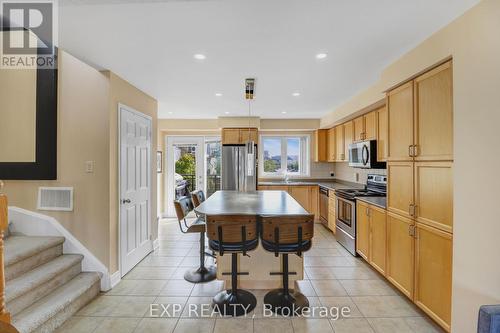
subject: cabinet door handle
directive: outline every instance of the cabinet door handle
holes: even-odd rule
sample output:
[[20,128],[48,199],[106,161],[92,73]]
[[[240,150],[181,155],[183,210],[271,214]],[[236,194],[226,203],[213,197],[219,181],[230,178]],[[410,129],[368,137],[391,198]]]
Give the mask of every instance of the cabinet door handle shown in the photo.
[[412,157],[412,145],[409,145],[408,148],[408,153],[409,157]]
[[415,230],[415,226],[413,225],[409,225],[409,236],[414,237],[415,237],[416,233]]
[[416,157],[418,154],[418,147],[417,145],[413,145],[412,151],[413,155],[413,157]]
[[413,217],[415,216],[415,206],[414,204],[410,204],[409,207],[409,215]]

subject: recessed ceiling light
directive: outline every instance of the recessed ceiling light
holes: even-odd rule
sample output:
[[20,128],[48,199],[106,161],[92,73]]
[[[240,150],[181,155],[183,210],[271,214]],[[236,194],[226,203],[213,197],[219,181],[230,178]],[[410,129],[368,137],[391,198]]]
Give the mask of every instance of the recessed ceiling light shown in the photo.
[[325,53],[318,53],[316,56],[317,59],[325,59],[327,56],[327,54]]
[[300,93],[299,92],[295,92],[291,94],[293,95],[292,96],[296,97],[300,96]]
[[173,112],[169,111],[168,114],[173,114]]
[[283,114],[284,114],[288,113],[285,111],[280,112]]
[[205,60],[206,58],[207,57],[203,54],[195,54],[193,57],[198,60]]
[[230,112],[226,111],[225,114],[230,114]]
[[220,97],[224,94],[220,93],[215,93],[216,98],[217,97]]

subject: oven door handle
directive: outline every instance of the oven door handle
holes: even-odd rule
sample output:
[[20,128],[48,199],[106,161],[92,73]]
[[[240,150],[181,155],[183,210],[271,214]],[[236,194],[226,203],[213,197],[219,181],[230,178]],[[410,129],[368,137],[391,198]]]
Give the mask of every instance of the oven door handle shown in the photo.
[[367,166],[369,159],[369,151],[367,146],[365,145],[363,145],[362,152],[362,159],[363,165]]

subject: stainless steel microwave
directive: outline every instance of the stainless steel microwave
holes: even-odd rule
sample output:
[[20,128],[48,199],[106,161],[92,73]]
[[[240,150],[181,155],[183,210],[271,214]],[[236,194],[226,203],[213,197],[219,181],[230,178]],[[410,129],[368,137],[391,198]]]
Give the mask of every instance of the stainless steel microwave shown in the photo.
[[353,143],[349,145],[349,166],[357,168],[377,168],[379,169],[386,168],[386,163],[377,161],[377,140],[368,140],[370,141],[365,141]]

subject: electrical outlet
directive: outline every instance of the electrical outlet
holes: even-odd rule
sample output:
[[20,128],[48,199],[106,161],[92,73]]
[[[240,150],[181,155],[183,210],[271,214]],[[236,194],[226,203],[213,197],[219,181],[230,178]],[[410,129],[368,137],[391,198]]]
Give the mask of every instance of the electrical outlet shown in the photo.
[[94,171],[94,161],[86,161],[85,164],[85,172],[88,173],[93,173]]
[[335,177],[335,173],[333,172],[331,172],[330,175],[331,177]]

